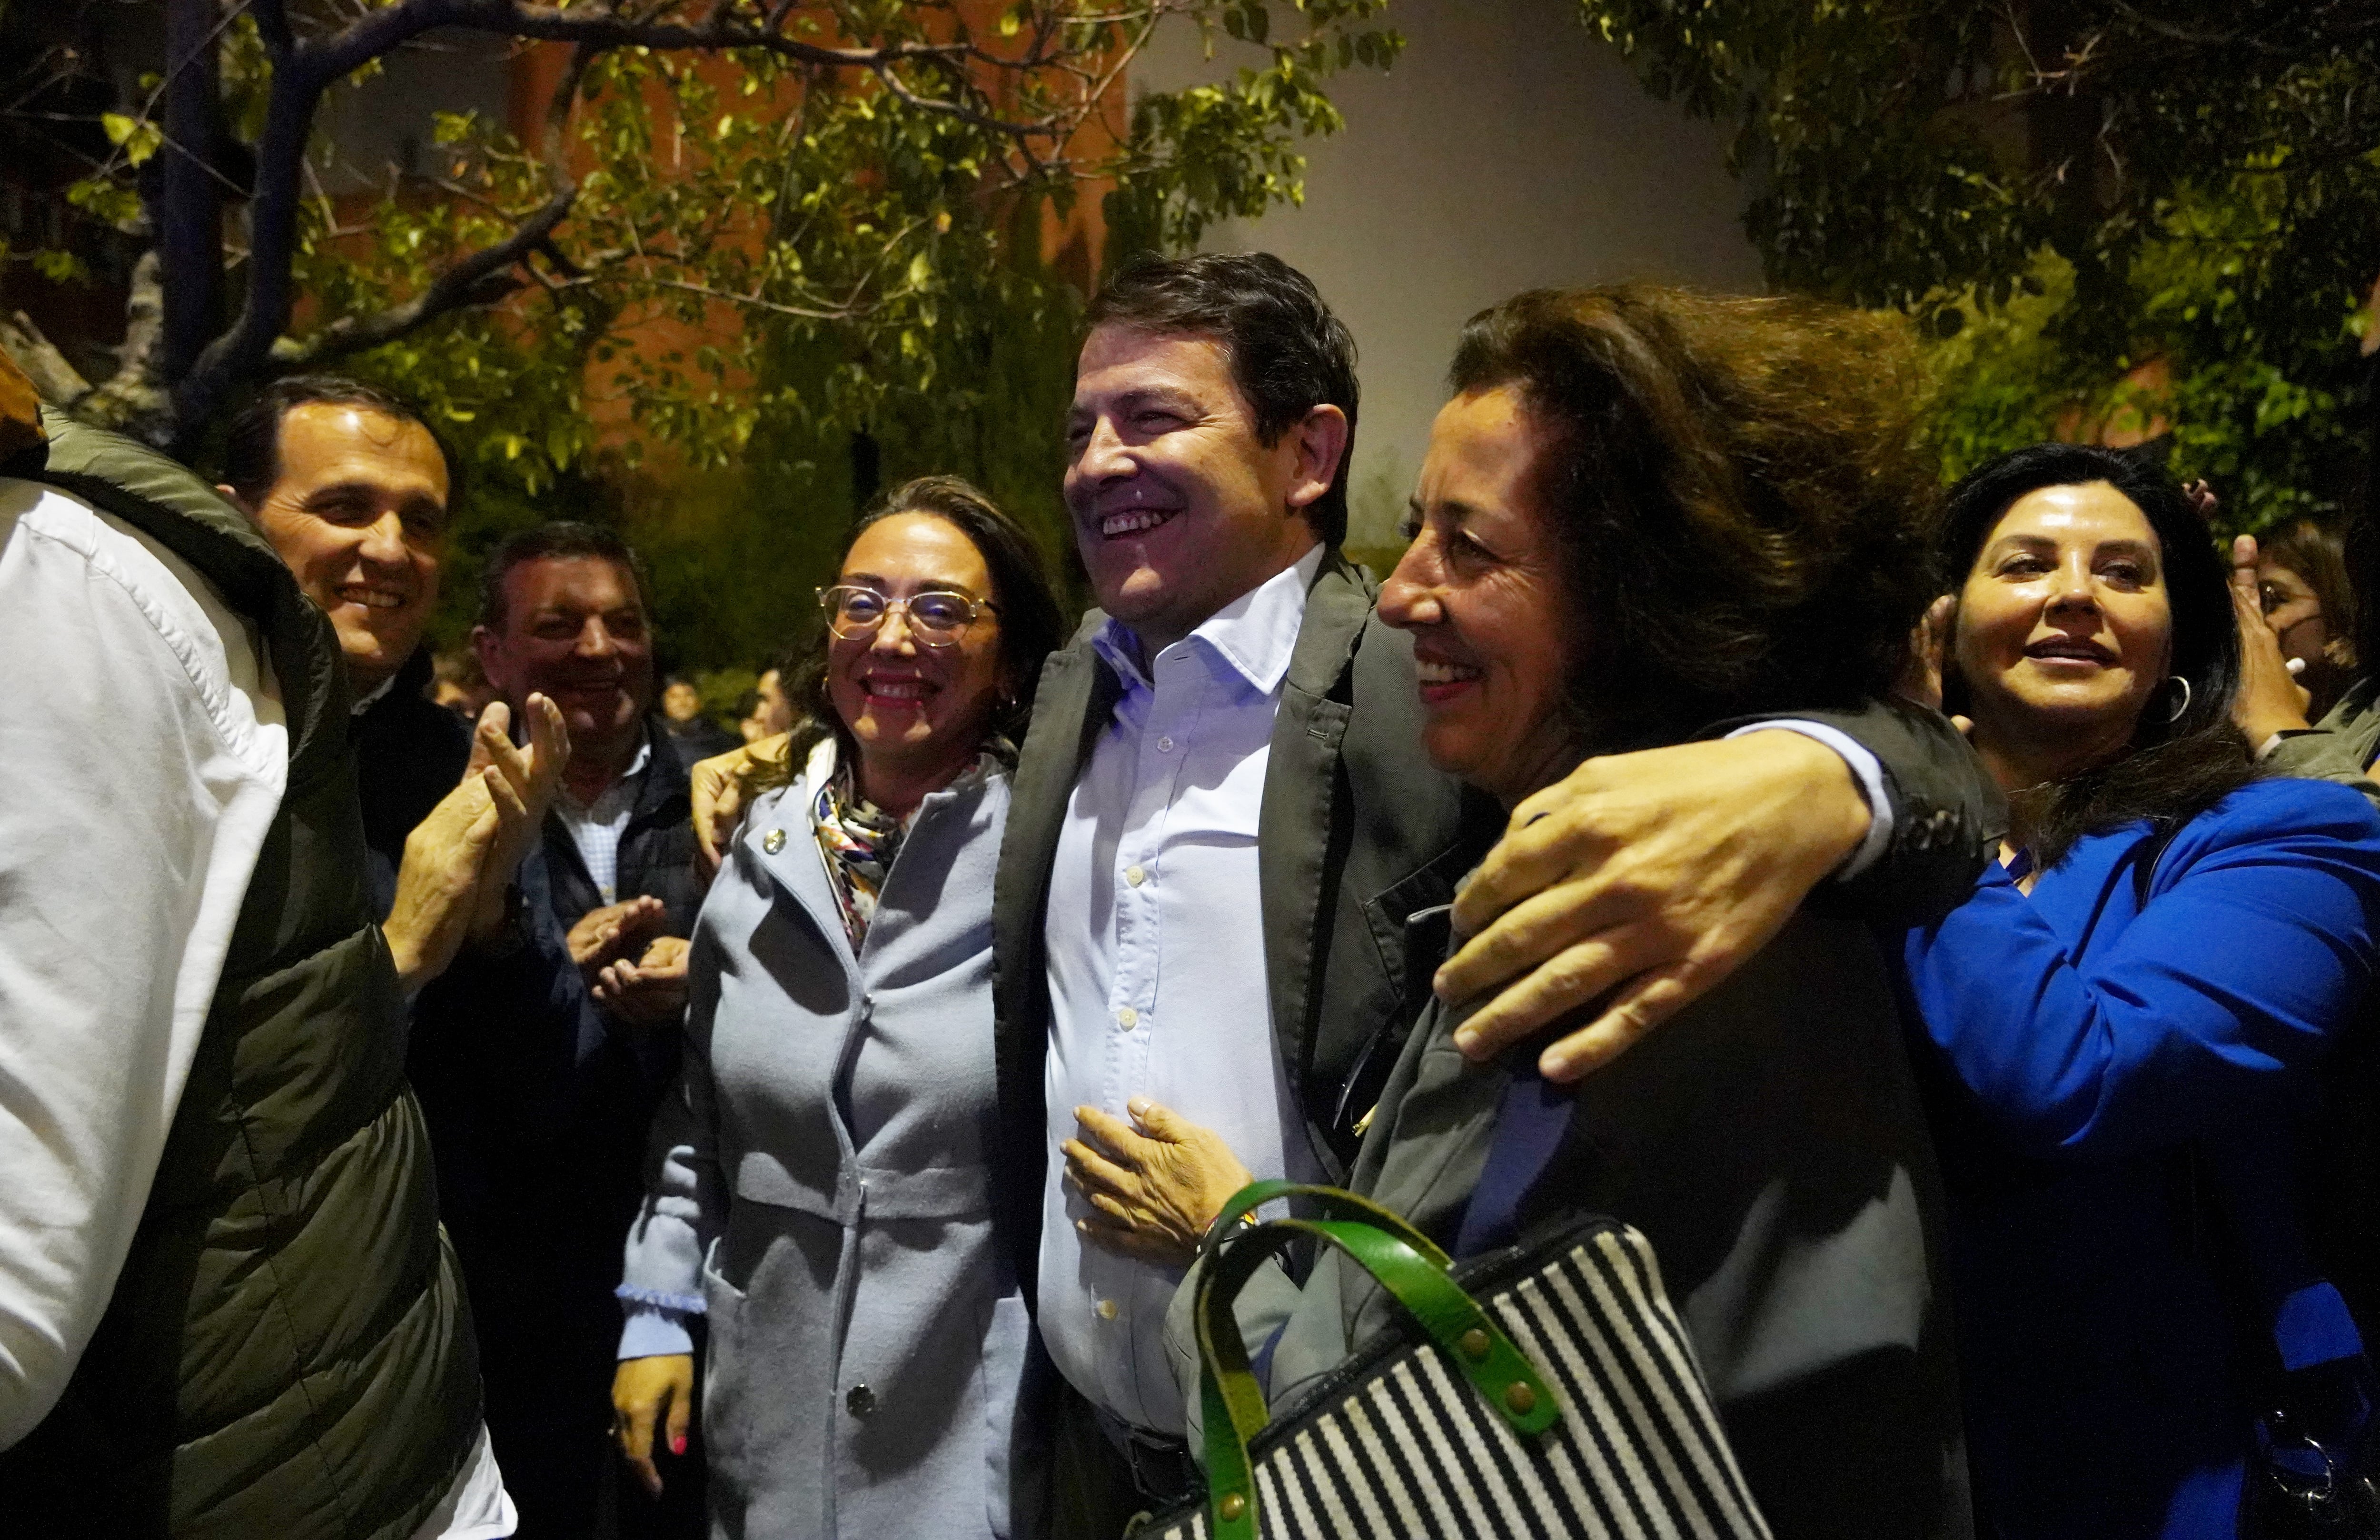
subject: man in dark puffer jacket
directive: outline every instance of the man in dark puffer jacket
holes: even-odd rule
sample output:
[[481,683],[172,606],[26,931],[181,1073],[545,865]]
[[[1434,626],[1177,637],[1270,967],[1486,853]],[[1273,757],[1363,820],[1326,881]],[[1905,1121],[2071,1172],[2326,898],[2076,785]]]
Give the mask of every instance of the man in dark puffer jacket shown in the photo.
[[[6,685],[7,735],[0,741],[0,1506],[12,1534],[343,1540],[474,1539],[510,1533],[512,1515],[480,1423],[475,1343],[454,1259],[437,1226],[426,1135],[403,1074],[405,1040],[398,980],[369,906],[343,668],[330,625],[247,522],[176,464],[49,412],[35,425],[22,376],[0,372],[0,653],[31,663]],[[454,794],[483,860],[499,802],[482,779]],[[446,890],[459,916],[475,907],[474,865]],[[531,790],[525,756],[501,769],[513,795]]]

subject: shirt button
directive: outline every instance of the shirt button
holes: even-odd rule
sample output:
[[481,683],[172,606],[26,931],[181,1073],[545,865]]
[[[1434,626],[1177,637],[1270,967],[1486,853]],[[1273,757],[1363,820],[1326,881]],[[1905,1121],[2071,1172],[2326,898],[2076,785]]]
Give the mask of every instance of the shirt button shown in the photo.
[[1139,1019],[1135,1009],[1127,1006],[1118,1012],[1116,1019],[1123,1027],[1129,1029],[1135,1027]]
[[1124,874],[1127,881],[1132,887],[1137,887],[1143,884],[1147,876],[1146,870],[1142,866],[1135,864],[1127,867]]
[[783,829],[772,829],[764,836],[762,843],[765,853],[772,855],[782,852],[786,843],[786,836]]
[[1174,740],[1169,735],[1161,735],[1157,743],[1160,752],[1169,753],[1173,751],[1175,745]]
[[1097,1305],[1097,1313],[1100,1319],[1110,1321],[1115,1320],[1118,1313],[1118,1307],[1114,1299],[1100,1299]]
[[864,1418],[872,1413],[876,1406],[876,1397],[870,1387],[863,1382],[852,1386],[847,1392],[845,1400],[847,1411],[854,1416]]

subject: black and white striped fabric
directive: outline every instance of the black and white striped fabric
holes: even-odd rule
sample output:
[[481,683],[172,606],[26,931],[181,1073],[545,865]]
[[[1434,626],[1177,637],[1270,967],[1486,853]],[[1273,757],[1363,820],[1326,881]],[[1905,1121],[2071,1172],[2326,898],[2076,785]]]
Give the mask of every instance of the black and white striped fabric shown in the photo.
[[[1278,1418],[1252,1446],[1262,1540],[1565,1540],[1573,1536],[1764,1540],[1769,1534],[1726,1441],[1683,1327],[1664,1292],[1651,1247],[1640,1233],[1605,1219],[1554,1240],[1533,1267],[1500,1285],[1458,1275],[1563,1400],[1563,1418],[1536,1438],[1513,1434],[1418,1328],[1370,1343],[1295,1410]],[[1136,1540],[1206,1540],[1204,1505],[1164,1516],[1136,1533]]]

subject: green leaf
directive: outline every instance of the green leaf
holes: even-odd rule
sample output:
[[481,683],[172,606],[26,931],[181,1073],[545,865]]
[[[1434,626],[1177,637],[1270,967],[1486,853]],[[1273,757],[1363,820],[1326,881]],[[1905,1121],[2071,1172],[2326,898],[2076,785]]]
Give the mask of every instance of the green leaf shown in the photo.
[[137,167],[152,157],[163,144],[163,133],[155,124],[144,118],[135,118],[119,113],[103,113],[102,127],[111,142],[123,149],[128,163]]

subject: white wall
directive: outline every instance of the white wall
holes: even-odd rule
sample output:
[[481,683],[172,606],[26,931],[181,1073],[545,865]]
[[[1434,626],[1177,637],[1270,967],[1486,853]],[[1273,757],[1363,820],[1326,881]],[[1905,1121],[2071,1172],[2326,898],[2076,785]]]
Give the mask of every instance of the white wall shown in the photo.
[[[1749,292],[1760,286],[1759,264],[1739,222],[1743,194],[1724,169],[1722,132],[1646,95],[1616,53],[1582,27],[1575,0],[1391,0],[1386,18],[1409,42],[1390,74],[1358,69],[1333,79],[1329,89],[1348,124],[1339,138],[1307,143],[1306,203],[1209,232],[1209,250],[1269,249],[1308,274],[1357,337],[1364,394],[1354,476],[1353,546],[1390,544],[1422,455],[1458,327],[1474,312],[1526,287],[1648,279]],[[1195,30],[1162,33],[1134,75],[1136,88],[1171,90],[1253,63],[1253,52],[1219,36],[1215,59],[1202,60]]]

